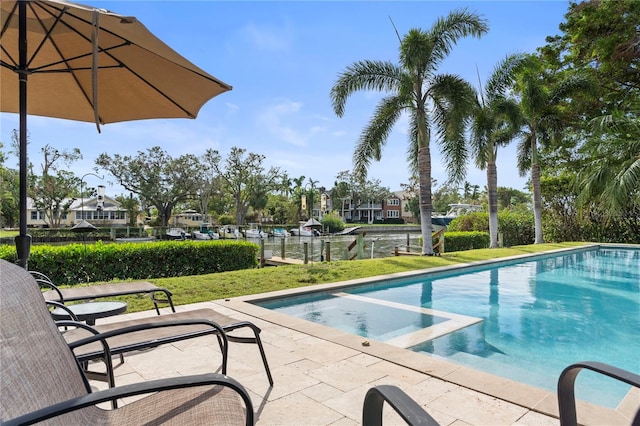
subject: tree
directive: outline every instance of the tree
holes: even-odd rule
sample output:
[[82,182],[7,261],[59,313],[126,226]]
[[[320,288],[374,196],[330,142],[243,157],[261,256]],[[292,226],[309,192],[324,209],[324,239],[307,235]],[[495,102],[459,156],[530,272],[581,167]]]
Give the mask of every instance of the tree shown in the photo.
[[592,121],[595,132],[594,136],[588,141],[584,148],[588,155],[588,159],[583,169],[578,173],[576,181],[580,192],[578,200],[583,206],[592,201],[597,201],[600,205],[607,205],[606,213],[612,217],[631,209],[632,204],[640,205],[640,122],[637,111],[621,112],[617,111],[612,114],[601,117]]
[[310,219],[312,218],[313,209],[314,205],[315,192],[315,188],[319,181],[315,181],[309,177],[308,182],[305,186],[309,185],[309,188],[305,192],[304,196],[306,197],[306,203],[308,211],[307,214],[307,218]]
[[[257,202],[259,197],[275,188],[280,174],[278,169],[271,167],[266,173],[262,164],[265,157],[259,154],[249,153],[245,156],[246,150],[236,147],[232,147],[228,157],[224,161],[218,151],[210,149],[205,152],[204,160],[215,174],[219,176],[228,192],[233,196],[235,203],[235,210],[236,224],[240,225],[244,224],[245,217],[252,201]],[[259,206],[266,207],[266,198],[264,204],[261,200]]]
[[17,170],[5,167],[5,154],[2,150],[4,146],[0,141],[0,226],[14,227],[19,219],[19,175]]
[[497,198],[500,209],[513,208],[520,205],[524,205],[526,207],[527,204],[531,202],[531,195],[522,191],[509,187],[505,187],[497,186]]
[[174,159],[160,147],[156,146],[148,149],[146,153],[139,150],[136,156],[122,156],[118,154],[111,156],[105,153],[99,155],[95,163],[115,177],[119,184],[129,191],[139,196],[142,204],[147,207],[154,206],[158,211],[161,226],[167,226],[174,207],[179,203],[194,197],[198,186],[203,168],[195,155],[187,154]]
[[128,226],[132,227],[136,226],[136,221],[137,217],[141,210],[140,205],[137,199],[133,197],[133,194],[126,196],[122,194],[115,197],[115,200],[120,203],[122,207],[126,209],[129,219]]
[[484,90],[480,89],[478,96],[479,102],[472,119],[470,144],[475,160],[476,166],[487,173],[487,192],[489,220],[490,248],[498,248],[498,212],[497,183],[497,167],[496,163],[498,148],[509,144],[518,134],[522,121],[521,112],[517,101],[509,96],[509,92],[513,85],[516,73],[525,60],[525,56],[521,54],[513,54],[508,56],[497,64],[488,80]]
[[297,216],[295,219],[296,221],[301,219],[302,215],[302,203],[303,189],[302,187],[304,183],[305,176],[303,175],[297,178],[293,178],[292,181],[294,185],[292,193],[294,197],[293,202],[296,204]]
[[334,111],[339,117],[343,116],[346,100],[352,93],[362,90],[374,90],[389,93],[378,104],[373,116],[361,134],[353,155],[355,172],[363,178],[372,160],[379,161],[385,144],[393,126],[404,111],[408,112],[410,122],[408,159],[411,167],[419,176],[419,196],[423,246],[422,254],[433,255],[432,239],[431,158],[430,152],[431,132],[435,130],[446,161],[448,170],[453,180],[459,180],[465,171],[457,168],[465,162],[464,129],[473,98],[473,89],[461,77],[450,74],[436,74],[437,68],[448,55],[458,40],[469,35],[479,37],[488,31],[487,21],[463,8],[462,10],[451,12],[446,18],[439,18],[429,30],[411,29],[400,41],[399,65],[384,61],[367,60],[355,62],[341,73],[330,94]]
[[451,182],[446,182],[438,188],[437,180],[433,179],[432,182],[432,186],[436,189],[433,194],[433,199],[434,211],[445,214],[450,209],[449,205],[454,204],[459,202],[460,196],[457,186]]
[[[347,171],[340,171],[336,177],[336,181],[334,185],[334,189],[330,192],[343,200],[350,199],[356,208],[366,205],[372,206],[368,212],[368,217],[371,223],[373,220],[373,204],[377,201],[389,198],[392,194],[388,187],[383,187],[379,179],[369,180],[362,180],[354,173]],[[344,211],[341,211],[341,216],[344,217]],[[343,202],[341,207],[344,208]]]
[[595,87],[592,81],[584,75],[576,74],[570,74],[555,82],[552,76],[544,76],[541,60],[533,56],[529,56],[526,67],[518,74],[516,85],[516,89],[520,96],[520,103],[524,119],[524,127],[518,147],[518,166],[521,176],[525,176],[530,170],[533,196],[535,231],[535,244],[544,243],[542,223],[542,207],[540,181],[539,143],[547,147],[561,138],[563,131],[572,123],[565,114],[566,105],[570,103],[573,97],[589,96],[595,94]]
[[640,21],[640,3],[636,0],[600,0],[594,1],[571,2],[564,21],[558,26],[563,34],[547,38],[547,45],[540,49],[541,54],[547,65],[554,68],[591,75],[598,83],[602,90],[601,106],[592,110],[610,114],[616,110],[625,109],[637,101],[640,91],[640,33],[637,26]]
[[[72,197],[80,181],[72,172],[60,168],[64,166],[68,167],[74,162],[83,158],[78,148],[69,151],[65,150],[61,151],[47,144],[41,150],[44,159],[41,165],[41,176],[34,173],[32,164],[30,164],[29,194],[33,201],[35,209],[44,213],[43,221],[51,228],[58,228],[62,220],[69,212],[69,208],[74,200]],[[14,129],[13,137],[17,143],[18,137],[17,133]]]

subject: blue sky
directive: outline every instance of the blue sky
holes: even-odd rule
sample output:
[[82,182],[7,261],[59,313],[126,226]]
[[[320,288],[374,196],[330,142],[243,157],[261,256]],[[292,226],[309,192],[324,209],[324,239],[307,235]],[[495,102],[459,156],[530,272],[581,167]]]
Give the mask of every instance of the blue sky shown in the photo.
[[[453,10],[466,7],[488,19],[490,32],[480,39],[469,38],[461,41],[439,71],[458,74],[478,86],[477,68],[483,83],[499,60],[514,52],[531,52],[543,45],[546,36],[559,34],[558,28],[568,7],[567,1],[379,1],[375,2],[355,1],[292,2],[280,1],[79,1],[124,15],[133,15],[171,47],[206,71],[233,86],[233,90],[214,98],[203,107],[196,119],[148,120],[104,125],[99,135],[94,124],[30,116],[28,122],[30,141],[30,161],[40,164],[40,147],[49,144],[57,148],[79,148],[85,158],[71,167],[78,177],[92,170],[95,158],[102,152],[132,155],[158,144],[174,157],[187,153],[201,154],[208,148],[217,149],[225,156],[234,145],[266,156],[265,165],[278,167],[293,177],[305,176],[330,189],[338,172],[351,169],[353,148],[361,131],[368,121],[380,96],[376,93],[356,93],[348,100],[343,118],[336,117],[331,107],[329,94],[338,74],[355,61],[363,59],[398,61],[398,40],[389,19],[391,17],[401,36],[414,27],[429,29],[434,21]],[[397,123],[384,149],[381,162],[372,163],[368,175],[394,191],[408,181],[409,173],[406,164],[407,124],[404,118]],[[498,184],[523,190],[527,179],[520,178],[516,169],[515,143],[498,153]],[[18,115],[2,113],[0,117],[0,139],[8,148],[12,129],[18,128]],[[442,183],[448,178],[436,144],[432,143],[433,177]],[[467,180],[482,187],[486,184],[486,174],[469,164]],[[122,188],[107,183],[107,196],[124,193]],[[100,182],[89,175],[86,184],[93,186]],[[13,159],[8,158],[7,166],[13,167]]]

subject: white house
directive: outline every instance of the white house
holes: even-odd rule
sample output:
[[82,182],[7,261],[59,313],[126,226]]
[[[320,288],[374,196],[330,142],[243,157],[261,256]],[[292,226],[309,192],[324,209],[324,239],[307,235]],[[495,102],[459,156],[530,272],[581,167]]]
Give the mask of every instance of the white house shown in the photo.
[[[78,223],[83,219],[97,227],[104,226],[126,226],[128,222],[127,212],[116,200],[104,195],[104,190],[98,189],[98,195],[91,198],[79,198],[72,201],[67,213],[62,215],[60,222],[60,227],[71,227]],[[32,199],[28,197],[27,202],[27,227],[39,227],[48,226],[48,221],[45,220],[45,212],[37,210]]]

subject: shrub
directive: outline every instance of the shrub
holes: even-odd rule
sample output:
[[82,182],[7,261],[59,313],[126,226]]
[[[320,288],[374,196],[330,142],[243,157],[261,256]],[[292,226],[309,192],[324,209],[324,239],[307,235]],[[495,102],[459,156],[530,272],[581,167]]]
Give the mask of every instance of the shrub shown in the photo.
[[235,224],[235,217],[228,215],[220,215],[218,219],[220,225],[230,225]]
[[490,243],[490,238],[488,232],[472,231],[467,232],[445,232],[444,236],[445,238],[445,252],[469,250],[484,248],[488,248]]
[[[485,232],[473,231],[446,231],[444,234],[445,241],[444,246],[445,252],[469,250],[481,248],[489,248],[490,239],[489,234]],[[422,246],[422,237],[421,234],[418,238],[418,243]],[[435,246],[439,240],[438,238],[434,238],[433,243]]]
[[344,229],[345,225],[339,215],[335,212],[331,212],[323,217],[322,221],[323,228],[327,230],[328,232],[333,233],[341,231]]
[[499,232],[502,233],[504,247],[509,247],[519,245],[525,245],[532,244],[535,239],[535,229],[533,212],[529,211],[521,212],[513,212],[508,210],[504,210],[498,213],[498,224]]
[[487,212],[474,212],[457,217],[451,221],[447,228],[447,231],[478,231],[489,232],[489,218]]
[[[503,239],[503,246],[508,247],[518,245],[524,245],[531,244],[535,238],[535,232],[533,212],[528,211],[524,212],[515,212],[507,210],[503,210],[498,213],[498,227]],[[488,212],[475,212],[455,218],[447,227],[447,231],[472,231],[489,232],[489,216]]]
[[[91,245],[73,244],[62,246],[39,245],[32,247],[29,262],[29,269],[44,272],[56,283],[65,284],[132,279],[142,279],[204,274],[257,267],[258,245],[242,241],[215,241],[169,241],[142,243],[104,244],[100,242]],[[0,252],[0,257],[11,262],[17,262],[15,247],[8,249],[2,246]]]

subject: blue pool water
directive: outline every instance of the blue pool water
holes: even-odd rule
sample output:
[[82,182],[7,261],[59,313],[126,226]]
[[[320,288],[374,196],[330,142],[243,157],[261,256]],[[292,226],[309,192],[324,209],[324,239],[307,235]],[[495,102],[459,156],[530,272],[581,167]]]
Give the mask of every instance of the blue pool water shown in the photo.
[[[562,370],[571,363],[588,360],[605,362],[640,374],[640,249],[601,248],[574,252],[558,256],[544,256],[531,261],[503,263],[493,266],[477,267],[470,270],[425,275],[340,289],[341,293],[366,297],[357,299],[324,293],[317,293],[281,299],[257,302],[260,306],[383,342],[446,321],[447,317],[421,312],[415,307],[481,318],[481,322],[415,345],[409,349],[442,357],[454,362],[514,380],[555,391],[558,377]],[[583,370],[576,382],[576,397],[614,408],[630,387]],[[395,303],[390,306],[367,302],[366,298]]]

